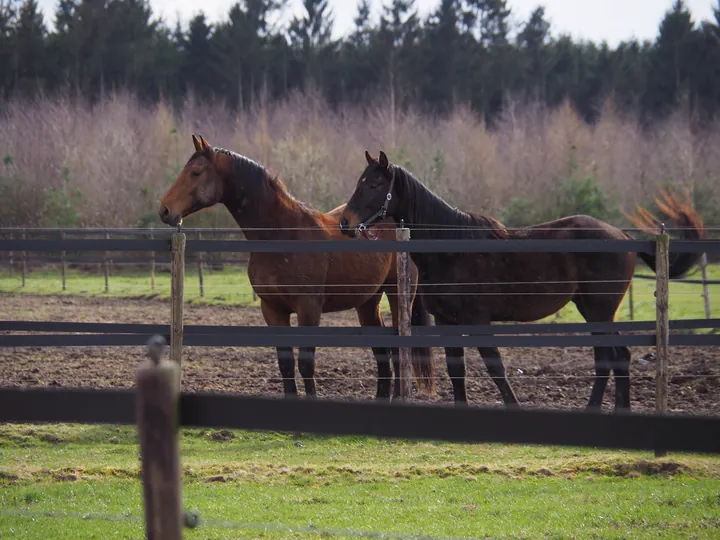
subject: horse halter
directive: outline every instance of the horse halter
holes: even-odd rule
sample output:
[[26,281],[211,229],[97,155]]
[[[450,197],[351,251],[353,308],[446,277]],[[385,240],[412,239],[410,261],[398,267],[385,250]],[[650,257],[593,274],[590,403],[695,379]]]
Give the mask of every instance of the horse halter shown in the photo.
[[393,166],[391,180],[388,192],[386,195],[385,200],[381,208],[371,216],[357,225],[356,230],[359,232],[365,232],[367,228],[380,219],[381,220],[386,217],[389,205],[392,199],[392,195],[395,179],[395,170]]

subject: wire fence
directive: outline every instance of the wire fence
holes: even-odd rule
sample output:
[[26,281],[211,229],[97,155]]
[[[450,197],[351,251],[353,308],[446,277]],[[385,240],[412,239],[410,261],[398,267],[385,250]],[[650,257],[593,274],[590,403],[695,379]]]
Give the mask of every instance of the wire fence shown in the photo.
[[[612,416],[561,411],[505,410],[473,408],[460,409],[438,406],[369,404],[361,403],[272,400],[238,396],[185,394],[178,397],[179,425],[303,432],[339,435],[362,435],[401,438],[416,438],[462,442],[497,442],[654,449],[658,452],[681,451],[720,452],[718,418],[689,416],[618,414]],[[397,347],[407,349],[412,347],[521,346],[611,346],[654,345],[660,350],[668,345],[719,345],[718,336],[668,334],[664,344],[656,334],[604,335],[497,335],[493,328],[434,327],[424,334],[404,335],[382,333],[353,334],[309,332],[303,328],[279,332],[230,332],[230,328],[197,327],[184,333],[183,322],[174,315],[168,328],[172,359],[180,357],[173,350],[177,327],[183,340],[175,343],[175,351],[182,351],[182,346]],[[150,393],[141,402],[139,392],[29,389],[0,389],[0,422],[30,422],[135,423],[137,411],[144,410],[149,423],[160,420],[147,411],[163,412],[174,430],[174,408],[154,403],[155,409],[146,409],[161,393]],[[619,253],[640,249],[654,250],[654,243],[645,241],[609,242],[516,242],[504,243],[476,241],[406,242],[268,242],[224,240],[188,240],[188,252],[326,252],[339,251],[474,252],[592,252]],[[79,327],[65,322],[65,333],[0,334],[0,346],[39,346],[138,345],[148,342],[149,332],[78,334]],[[0,240],[0,251],[36,250],[152,251],[168,251],[168,240],[86,240],[63,239],[57,240]],[[289,527],[297,532],[383,538],[433,538],[426,536],[413,536]],[[680,241],[675,244],[678,252],[695,253],[720,251],[719,243],[700,241]],[[217,521],[218,526],[265,529],[269,526],[288,530],[287,526]],[[161,451],[143,447],[143,463]],[[180,278],[184,277],[184,259],[180,256]],[[182,304],[182,289],[172,302]],[[717,321],[705,321],[705,325],[717,326]],[[631,329],[647,328],[642,323]],[[524,334],[533,332],[527,324]],[[582,331],[587,332],[592,326],[585,325]],[[29,323],[24,331],[33,331]],[[700,327],[700,321],[689,326]]]

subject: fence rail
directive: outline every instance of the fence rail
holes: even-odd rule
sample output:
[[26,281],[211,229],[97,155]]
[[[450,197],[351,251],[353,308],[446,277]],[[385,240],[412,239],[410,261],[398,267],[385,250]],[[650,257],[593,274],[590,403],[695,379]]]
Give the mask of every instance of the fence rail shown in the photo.
[[[322,435],[348,435],[474,443],[550,444],[554,445],[647,450],[661,447],[668,450],[720,454],[720,418],[692,416],[625,414],[608,415],[589,412],[486,408],[458,408],[439,405],[362,403],[334,401],[290,400],[222,394],[185,393],[180,396],[179,424],[188,427],[206,427],[315,433]],[[0,422],[48,422],[136,424],[135,392],[130,390],[4,389],[0,392]]]
[[[200,252],[273,253],[345,253],[349,252],[368,253],[384,252],[433,253],[615,253],[638,252],[655,253],[656,243],[650,240],[479,240],[410,240],[406,241],[388,240],[365,241],[339,240],[189,240],[186,245],[186,253]],[[48,239],[0,240],[0,251],[171,251],[170,236],[167,238],[145,239]],[[720,240],[670,240],[670,250],[674,253],[720,253]]]

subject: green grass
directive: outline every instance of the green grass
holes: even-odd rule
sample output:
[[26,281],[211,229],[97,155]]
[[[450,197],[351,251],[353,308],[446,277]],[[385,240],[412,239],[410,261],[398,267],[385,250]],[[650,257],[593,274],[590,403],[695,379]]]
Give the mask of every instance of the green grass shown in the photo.
[[[202,521],[196,530],[186,530],[185,538],[271,538],[310,537],[314,527],[335,538],[349,537],[349,531],[504,538],[567,537],[583,538],[614,537],[679,537],[712,538],[720,524],[720,459],[693,455],[673,455],[658,460],[643,452],[612,452],[587,449],[489,444],[467,445],[409,441],[390,441],[359,437],[329,437],[220,430],[182,429],[181,434],[185,506],[198,509]],[[57,425],[0,425],[0,535],[24,538],[137,538],[143,535],[143,510],[136,436],[134,427]]]
[[[6,272],[0,276],[0,293],[54,295],[61,294],[85,296],[134,298],[155,297],[166,300],[170,298],[170,281],[168,273],[157,273],[155,290],[151,290],[149,272],[125,272],[110,276],[109,293],[105,293],[105,283],[103,274],[87,273],[71,270],[67,274],[67,290],[63,293],[60,272],[52,270],[37,271],[29,274],[25,289],[21,285],[21,279],[16,270],[12,275]],[[189,267],[186,272],[185,297],[189,302],[216,305],[237,305],[242,306],[259,305],[258,301],[253,302],[252,289],[244,267],[211,272],[206,270],[204,274],[204,297],[200,297],[198,275],[194,268]],[[672,282],[670,286],[670,319],[705,318],[701,286]],[[635,278],[633,282],[634,320],[655,320],[654,281]],[[557,316],[548,317],[545,321],[579,322],[583,320],[574,305],[570,304],[561,310]],[[720,318],[720,285],[710,285],[709,290],[712,303],[712,315]],[[629,320],[628,294],[617,312],[616,320]],[[713,265],[708,268],[709,280],[720,280],[720,265]],[[384,297],[382,308],[387,312],[389,307]],[[643,274],[649,274],[648,270],[642,270]],[[699,273],[692,277],[699,279]]]

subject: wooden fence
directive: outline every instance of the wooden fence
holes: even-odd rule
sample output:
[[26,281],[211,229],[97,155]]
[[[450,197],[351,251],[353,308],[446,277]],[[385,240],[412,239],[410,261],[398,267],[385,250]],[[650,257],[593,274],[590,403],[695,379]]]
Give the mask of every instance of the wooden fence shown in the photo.
[[[720,328],[719,320],[669,321],[667,316],[668,252],[720,253],[720,241],[671,241],[663,234],[654,241],[538,240],[509,240],[391,241],[360,242],[340,241],[283,241],[189,240],[180,232],[169,237],[145,239],[0,240],[0,251],[126,251],[169,252],[172,257],[173,294],[170,325],[148,325],[15,321],[0,321],[0,332],[45,332],[41,334],[0,334],[0,347],[135,346],[151,342],[151,360],[140,367],[135,391],[59,389],[0,389],[0,422],[64,422],[138,424],[142,451],[148,537],[153,538],[180,538],[180,510],[177,425],[289,431],[339,435],[359,435],[466,442],[504,442],[655,450],[657,456],[669,451],[720,453],[720,418],[667,415],[668,347],[673,346],[719,346],[720,336],[705,334],[671,334],[670,329]],[[284,328],[183,325],[183,301],[185,258],[186,252],[332,252],[388,252],[654,252],[658,255],[656,321],[613,323],[533,324],[409,328],[342,328],[312,327]],[[241,346],[424,347],[483,347],[612,346],[654,345],[657,350],[656,414],[577,412],[446,407],[410,404],[346,403],[307,400],[295,401],[227,395],[182,394],[179,379],[183,346]],[[623,331],[644,332],[630,335],[565,335],[561,334]],[[170,341],[170,361],[162,361],[162,335]]]

